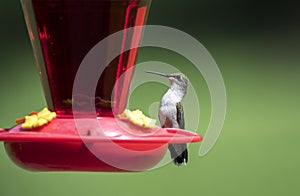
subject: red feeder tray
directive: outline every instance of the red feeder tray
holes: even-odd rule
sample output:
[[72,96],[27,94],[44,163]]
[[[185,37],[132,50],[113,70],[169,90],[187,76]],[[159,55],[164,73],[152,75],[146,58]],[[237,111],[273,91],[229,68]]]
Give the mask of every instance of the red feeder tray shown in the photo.
[[96,120],[88,119],[80,119],[75,121],[74,119],[63,119],[57,118],[47,125],[33,130],[24,130],[18,125],[9,130],[0,130],[0,141],[4,141],[5,148],[8,155],[17,165],[25,169],[37,171],[102,171],[109,172],[132,171],[143,171],[151,168],[161,161],[165,154],[169,143],[181,143],[198,142],[202,140],[202,136],[195,133],[179,129],[165,129],[157,127],[152,129],[146,129],[122,120],[118,120],[112,117],[102,117]]

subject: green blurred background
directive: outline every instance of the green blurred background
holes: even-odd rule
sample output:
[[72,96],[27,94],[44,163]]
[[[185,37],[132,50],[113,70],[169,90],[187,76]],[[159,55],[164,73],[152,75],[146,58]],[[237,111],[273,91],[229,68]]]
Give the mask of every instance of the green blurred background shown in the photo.
[[[214,0],[191,0],[187,1],[153,0],[147,24],[164,25],[177,28],[188,33],[198,39],[209,51],[216,61],[222,73],[227,91],[227,111],[226,120],[220,137],[213,149],[203,158],[198,157],[199,143],[190,145],[190,161],[187,167],[178,168],[171,164],[155,170],[141,173],[127,173],[49,172],[29,172],[14,165],[7,156],[2,144],[0,148],[0,196],[17,195],[143,195],[269,195],[298,195],[300,191],[299,185],[300,179],[300,125],[300,100],[300,58],[300,19],[299,4],[294,1],[247,1],[230,0],[226,1]],[[0,127],[12,127],[15,119],[33,110],[39,110],[46,105],[20,5],[18,0],[0,1],[0,20],[1,24],[0,39],[0,91],[1,95],[0,110]],[[205,84],[199,84],[199,94],[202,108],[199,129],[202,135],[209,122],[210,100]],[[146,85],[134,92],[132,107],[139,106],[143,102],[141,94],[148,90]],[[141,52],[140,59],[149,59],[153,56],[163,59],[161,53],[155,51],[151,54],[146,50]],[[155,96],[159,97],[166,88],[160,87]],[[193,107],[187,106],[188,114],[193,115]],[[178,60],[174,57],[174,62],[181,63],[186,62]],[[187,128],[193,122],[187,119]]]

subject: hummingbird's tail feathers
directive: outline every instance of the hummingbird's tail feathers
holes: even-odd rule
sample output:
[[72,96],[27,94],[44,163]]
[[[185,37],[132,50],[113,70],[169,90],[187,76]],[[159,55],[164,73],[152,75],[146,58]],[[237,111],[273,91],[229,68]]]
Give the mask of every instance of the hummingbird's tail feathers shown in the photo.
[[186,165],[187,165],[188,159],[188,154],[187,145],[185,144],[169,144],[168,146],[169,152],[170,150],[171,157],[175,165],[179,166],[183,164]]

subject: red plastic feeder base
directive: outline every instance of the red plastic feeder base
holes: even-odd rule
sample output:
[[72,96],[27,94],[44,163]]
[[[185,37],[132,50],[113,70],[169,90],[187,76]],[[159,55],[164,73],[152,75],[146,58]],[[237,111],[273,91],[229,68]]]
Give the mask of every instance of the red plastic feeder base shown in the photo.
[[163,129],[158,127],[151,129],[147,129],[137,126],[125,121],[111,117],[102,117],[96,120],[92,119],[81,119],[75,123],[74,119],[55,119],[49,124],[34,130],[22,130],[21,126],[19,125],[7,131],[0,131],[0,141],[4,141],[6,152],[13,162],[24,169],[36,171],[90,171],[113,172],[136,171],[143,171],[152,168],[161,161],[165,154],[169,143],[181,143],[198,142],[202,140],[201,136],[195,133],[178,129]]

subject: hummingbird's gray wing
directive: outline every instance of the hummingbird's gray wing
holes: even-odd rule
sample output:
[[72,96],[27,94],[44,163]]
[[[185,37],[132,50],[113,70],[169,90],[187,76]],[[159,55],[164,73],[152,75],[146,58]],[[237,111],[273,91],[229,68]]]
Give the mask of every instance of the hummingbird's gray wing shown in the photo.
[[[169,144],[169,146],[168,147],[171,154],[171,157],[176,165],[181,165],[182,163],[187,164],[188,160],[188,156],[187,145],[185,144]],[[176,104],[177,116],[177,122],[180,129],[184,129],[185,125],[184,118],[184,111],[181,102],[179,102]]]
[[180,129],[184,129],[185,127],[184,116],[184,112],[183,107],[181,103],[182,102],[178,102],[176,105],[177,115],[177,121]]

